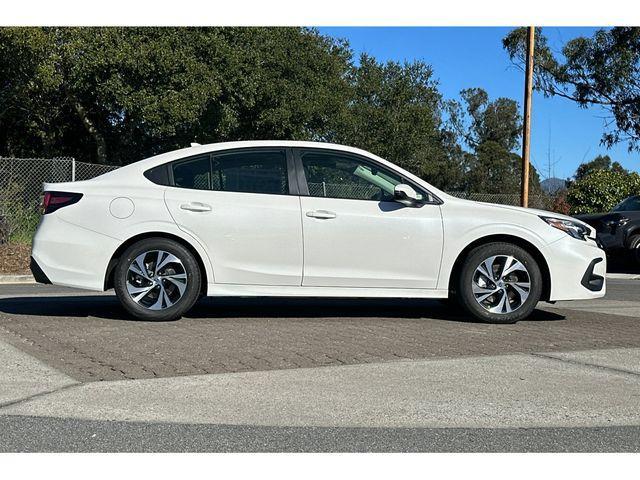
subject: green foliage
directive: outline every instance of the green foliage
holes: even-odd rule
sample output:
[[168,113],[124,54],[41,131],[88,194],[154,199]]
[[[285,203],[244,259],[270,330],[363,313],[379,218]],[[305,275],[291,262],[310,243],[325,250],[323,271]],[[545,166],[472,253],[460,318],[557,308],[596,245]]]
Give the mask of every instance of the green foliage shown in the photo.
[[9,243],[19,243],[30,244],[40,219],[40,213],[37,205],[29,205],[24,202],[23,197],[24,186],[16,182],[12,182],[4,186],[0,200],[0,244]]
[[336,140],[342,143],[363,148],[390,160],[420,176],[427,178],[440,188],[448,188],[460,181],[461,167],[455,156],[455,146],[448,143],[447,133],[442,125],[441,110],[442,101],[431,67],[421,62],[399,64],[395,62],[380,63],[370,56],[362,55],[358,67],[352,68],[348,78],[351,95],[347,108],[337,120],[336,129]]
[[329,136],[329,118],[346,105],[350,52],[343,43],[319,35],[315,30],[292,28],[118,28],[1,28],[0,36],[0,154],[51,156],[69,155],[102,163],[124,164],[164,151],[186,146],[193,141],[205,142],[262,138],[321,138]]
[[[464,191],[474,193],[513,194],[519,193],[521,180],[521,156],[513,151],[518,147],[522,130],[522,121],[516,101],[505,98],[490,100],[488,94],[480,88],[462,90],[461,95],[464,105],[454,102],[448,105],[451,126],[472,150],[464,155],[463,164],[465,175],[460,185]],[[530,183],[529,187],[531,195],[543,195],[538,174],[531,164],[530,169]]]
[[636,173],[626,174],[618,171],[604,170],[595,170],[580,180],[573,183],[569,188],[566,199],[571,206],[571,214],[583,214],[605,212],[609,211],[618,203],[629,195],[640,194],[640,176]]
[[[629,150],[640,150],[640,27],[617,27],[599,30],[590,38],[580,37],[567,42],[562,50],[562,56],[556,56],[549,46],[546,38],[542,33],[542,29],[537,28],[534,65],[534,87],[548,96],[557,95],[571,100],[583,107],[594,105],[600,106],[610,112],[615,127],[603,134],[602,143],[608,146],[621,142],[627,142]],[[503,45],[514,62],[519,66],[523,66],[526,53],[526,28],[519,28],[510,32],[503,40]]]
[[364,148],[390,159],[446,189],[460,183],[462,153],[455,135],[442,126],[442,100],[430,67],[422,62],[382,64],[365,55],[356,66],[347,42],[320,35],[316,30],[299,28],[100,28],[0,28],[0,155],[31,156],[69,156],[100,163],[125,164],[165,151],[183,147],[194,141],[202,143],[256,139],[287,139],[335,141]]
[[590,161],[579,165],[574,178],[577,181],[581,180],[589,174],[598,170],[608,170],[624,174],[630,173],[625,169],[622,166],[619,162],[612,162],[610,157],[607,155],[599,155]]

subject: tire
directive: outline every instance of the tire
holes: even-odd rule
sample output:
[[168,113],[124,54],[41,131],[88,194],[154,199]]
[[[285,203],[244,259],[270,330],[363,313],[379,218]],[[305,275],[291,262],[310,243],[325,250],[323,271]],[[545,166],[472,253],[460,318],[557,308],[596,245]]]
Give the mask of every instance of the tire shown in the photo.
[[640,234],[635,234],[628,238],[628,252],[631,259],[635,262],[636,266],[640,266]]
[[120,302],[127,312],[138,319],[150,321],[165,321],[178,319],[192,307],[199,297],[201,286],[201,272],[197,261],[192,253],[178,242],[163,238],[149,238],[137,242],[125,250],[119,260],[114,273],[114,289]]
[[[487,323],[506,324],[513,323],[526,318],[532,313],[541,296],[543,280],[539,266],[531,254],[519,246],[508,243],[497,242],[479,246],[470,251],[463,263],[457,283],[457,297],[462,307],[476,319]],[[489,264],[494,278],[489,279],[487,273]],[[502,275],[506,265],[507,275]],[[494,292],[490,296],[487,292]]]

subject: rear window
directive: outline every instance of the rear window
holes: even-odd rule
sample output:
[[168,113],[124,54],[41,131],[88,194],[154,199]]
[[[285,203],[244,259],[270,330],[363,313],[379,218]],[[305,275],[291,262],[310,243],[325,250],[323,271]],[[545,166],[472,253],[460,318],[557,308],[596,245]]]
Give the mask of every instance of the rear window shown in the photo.
[[286,157],[284,151],[273,151],[251,152],[243,152],[231,153],[214,157],[212,161],[212,190],[238,192],[268,194],[288,194],[289,190]]
[[202,190],[211,190],[211,181],[210,160],[209,156],[204,156],[172,164],[173,178],[174,185],[178,187]]
[[171,185],[177,187],[190,189],[280,195],[289,194],[288,171],[285,150],[265,150],[255,151],[247,150],[227,153],[200,156],[178,161],[152,168],[144,173],[145,177],[158,185]]

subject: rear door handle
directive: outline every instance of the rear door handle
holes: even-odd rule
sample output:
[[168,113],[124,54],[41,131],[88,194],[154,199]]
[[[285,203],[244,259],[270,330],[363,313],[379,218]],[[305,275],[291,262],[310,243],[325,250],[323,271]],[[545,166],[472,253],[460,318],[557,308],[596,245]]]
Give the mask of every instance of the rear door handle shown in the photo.
[[211,206],[210,205],[199,202],[191,202],[189,203],[180,205],[180,209],[196,212],[208,212],[212,210]]
[[336,213],[325,210],[316,210],[314,211],[310,211],[306,212],[306,216],[309,217],[321,219],[331,219],[336,218]]

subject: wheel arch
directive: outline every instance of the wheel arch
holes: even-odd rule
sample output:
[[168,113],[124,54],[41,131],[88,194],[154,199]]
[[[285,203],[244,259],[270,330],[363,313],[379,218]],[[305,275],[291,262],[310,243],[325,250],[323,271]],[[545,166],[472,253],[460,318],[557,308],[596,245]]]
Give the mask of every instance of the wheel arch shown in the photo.
[[451,292],[455,291],[455,285],[461,270],[463,262],[470,251],[479,246],[490,243],[501,242],[510,243],[519,246],[533,256],[540,268],[543,279],[543,286],[541,300],[549,301],[551,289],[551,277],[549,267],[544,256],[538,248],[532,243],[521,237],[505,234],[494,234],[481,237],[468,244],[458,255],[453,265],[449,279],[448,290]]
[[115,268],[123,252],[129,247],[138,241],[150,238],[163,238],[175,241],[189,250],[194,256],[198,264],[201,274],[201,293],[206,295],[208,282],[207,271],[202,257],[198,251],[191,243],[180,236],[165,232],[157,231],[137,234],[129,238],[118,247],[112,256],[107,266],[104,279],[104,291],[113,288],[113,279]]

